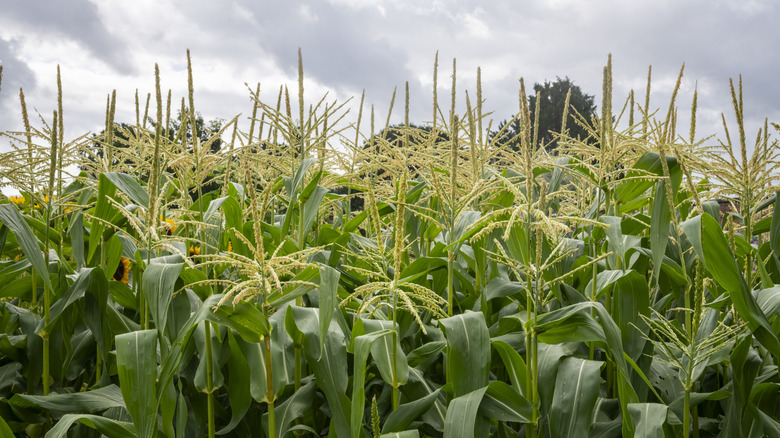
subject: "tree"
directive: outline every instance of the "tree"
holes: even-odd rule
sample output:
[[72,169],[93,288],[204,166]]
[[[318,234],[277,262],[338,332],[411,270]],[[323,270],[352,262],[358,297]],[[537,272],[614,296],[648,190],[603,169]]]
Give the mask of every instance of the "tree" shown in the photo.
[[[535,119],[537,93],[539,94],[540,102],[538,137],[540,143],[546,146],[548,151],[554,150],[557,146],[557,140],[554,134],[560,133],[562,126],[562,121],[567,93],[571,90],[569,109],[566,126],[569,136],[587,141],[588,133],[586,129],[575,122],[575,111],[589,121],[591,116],[595,115],[596,107],[594,103],[594,96],[586,94],[567,77],[563,79],[559,77],[553,82],[547,81],[542,84],[534,83],[534,94],[528,97],[531,118],[532,124]],[[510,126],[506,138],[511,139],[519,134],[521,129],[521,124],[519,120],[515,120]],[[519,139],[509,140],[511,148],[515,150],[519,149]],[[504,121],[499,124],[499,131],[508,122]]]
[[[111,143],[113,150],[111,166],[113,170],[127,172],[136,167],[139,161],[147,161],[148,157],[139,155],[139,146],[148,154],[151,153],[151,144],[155,131],[155,121],[149,118],[147,127],[140,130],[136,124],[114,123]],[[80,169],[94,176],[99,172],[96,168],[97,162],[103,159],[106,140],[106,131],[102,130],[100,134],[94,135],[92,141],[86,145],[86,149],[79,152],[83,157]],[[216,119],[206,122],[200,113],[196,113],[195,123],[200,144],[205,145],[212,136],[221,129],[224,123],[224,119]],[[168,141],[174,141],[180,145],[183,141],[178,138],[182,124],[182,116],[180,111],[177,118],[171,121],[167,134]],[[214,175],[210,175],[209,182],[202,187],[202,194],[218,189],[219,185],[215,180]],[[223,144],[222,138],[216,138],[209,146],[211,154],[218,154]],[[192,140],[192,129],[187,118],[185,135],[187,148],[191,148]],[[190,194],[194,201],[196,194]],[[139,142],[147,142],[141,147]],[[146,140],[140,140],[146,136]]]

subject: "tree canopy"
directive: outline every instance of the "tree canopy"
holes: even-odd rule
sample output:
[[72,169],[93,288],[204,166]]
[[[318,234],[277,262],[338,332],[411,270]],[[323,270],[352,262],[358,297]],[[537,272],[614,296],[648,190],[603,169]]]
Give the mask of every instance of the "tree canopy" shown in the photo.
[[[554,150],[557,146],[557,140],[554,135],[561,132],[565,102],[567,94],[571,90],[569,109],[566,126],[569,136],[586,140],[588,136],[587,130],[575,122],[575,114],[578,113],[587,120],[595,114],[596,108],[594,101],[594,96],[587,94],[567,77],[563,79],[557,77],[556,81],[546,81],[542,84],[534,83],[534,93],[528,97],[531,119],[535,121],[538,93],[540,107],[538,137],[541,144],[545,145],[548,150]],[[520,133],[521,128],[519,120],[514,120],[509,127],[507,138],[512,139]],[[519,139],[509,140],[511,148],[516,150],[519,146]],[[499,124],[499,130],[508,123],[504,121]]]

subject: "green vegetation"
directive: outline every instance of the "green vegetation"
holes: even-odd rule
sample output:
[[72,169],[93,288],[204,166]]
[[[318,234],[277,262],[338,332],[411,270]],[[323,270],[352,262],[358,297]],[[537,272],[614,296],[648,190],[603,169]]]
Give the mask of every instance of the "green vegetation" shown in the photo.
[[[180,103],[179,122],[171,119],[172,98],[163,99],[158,68],[153,109],[138,109],[135,126],[114,123],[115,97],[108,98],[105,132],[97,137],[63,141],[61,82],[58,110],[33,127],[21,92],[23,132],[5,132],[15,148],[1,157],[3,177],[22,194],[0,204],[0,436],[210,437],[215,436],[462,437],[779,436],[780,220],[775,184],[780,152],[765,122],[748,156],[741,85],[730,84],[737,127],[724,123],[725,141],[712,147],[695,135],[696,96],[691,106],[692,124],[684,136],[677,125],[677,86],[666,111],[651,111],[649,97],[639,106],[631,93],[620,113],[613,113],[611,58],[604,70],[604,97],[599,115],[563,110],[554,156],[545,149],[550,140],[540,127],[546,99],[529,100],[521,80],[518,115],[491,136],[479,79],[473,101],[466,93],[466,113],[456,114],[456,74],[453,60],[452,94],[442,107],[434,85],[432,121],[423,127],[410,124],[408,85],[404,94],[404,125],[389,127],[395,96],[386,115],[362,107],[348,119],[344,104],[324,99],[305,103],[301,55],[296,103],[286,87],[267,102],[253,90],[249,132],[237,130],[237,116],[206,134],[198,116],[188,52],[189,93]],[[83,172],[73,180],[62,170],[76,163]],[[717,199],[734,200],[731,211],[722,214]],[[364,208],[352,209],[355,196]]]

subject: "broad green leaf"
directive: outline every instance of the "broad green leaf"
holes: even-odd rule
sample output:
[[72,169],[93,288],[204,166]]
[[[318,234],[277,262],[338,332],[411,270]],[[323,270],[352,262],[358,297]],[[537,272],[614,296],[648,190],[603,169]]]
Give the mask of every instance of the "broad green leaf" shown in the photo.
[[667,416],[668,409],[666,405],[655,403],[632,403],[627,406],[636,428],[634,437],[639,438],[664,438],[663,426]]
[[[92,413],[101,412],[112,407],[125,407],[125,403],[122,397],[122,394],[118,386],[112,384],[105,387],[83,392],[57,394],[53,393],[46,396],[40,396],[21,394],[16,394],[14,398],[18,397],[33,405],[49,410],[54,417],[57,418],[69,413]],[[11,404],[15,403],[12,398]]]
[[[42,241],[46,239],[47,225],[41,220],[23,214],[24,219],[31,228],[34,233],[37,233],[37,237]],[[58,245],[62,242],[62,237],[58,231],[50,225],[48,228],[48,239],[50,243],[50,246]],[[53,212],[52,215],[57,214]]]
[[703,214],[686,221],[681,225],[688,239],[693,246],[697,254],[713,277],[729,294],[740,317],[747,321],[750,328],[760,343],[776,357],[780,357],[780,341],[753,296],[739,269],[726,239],[717,221],[709,215]]
[[451,438],[464,438],[485,436],[482,430],[476,431],[478,411],[484,395],[488,389],[487,385],[484,387],[454,398],[450,403],[447,410],[444,427],[444,436]]
[[60,419],[46,434],[46,438],[54,438],[67,437],[69,428],[77,421],[99,432],[103,435],[109,438],[137,438],[136,427],[131,423],[123,422],[110,419],[95,415],[81,414],[67,414]]
[[128,196],[133,202],[142,207],[148,208],[149,200],[149,196],[146,189],[132,176],[124,173],[114,172],[109,172],[102,174],[116,186],[120,190]]
[[211,200],[207,209],[204,213],[203,222],[209,222],[212,217],[213,217],[228,198],[229,197],[222,197]]
[[487,284],[482,292],[486,295],[487,300],[515,295],[525,292],[525,286],[519,282],[508,280],[500,277],[496,277]]
[[319,325],[320,347],[320,355],[324,345],[327,332],[337,305],[337,293],[340,274],[336,269],[326,265],[320,264],[319,269],[320,280],[319,297]]
[[382,427],[382,433],[399,432],[408,427],[411,423],[433,407],[441,391],[437,389],[421,398],[400,405],[388,415]]
[[66,313],[65,310],[69,308],[72,304],[84,297],[86,291],[94,291],[95,288],[105,288],[105,293],[108,294],[108,285],[102,270],[99,268],[83,268],[75,273],[75,279],[68,289],[52,306],[50,310],[50,324],[43,329],[50,333],[59,321],[60,317]]
[[603,362],[586,360],[573,357],[567,357],[559,364],[550,414],[550,426],[553,436],[569,437],[574,436],[590,428],[593,410],[599,394],[600,380],[600,372]]
[[[248,343],[239,337],[234,340],[240,349],[249,369],[248,388],[252,398],[259,403],[266,403],[268,394],[267,389],[267,383],[265,363],[265,347],[263,343]],[[244,382],[245,386],[248,383]]]
[[228,393],[231,411],[231,418],[230,422],[216,433],[218,435],[223,435],[232,431],[239,423],[243,418],[250,406],[252,399],[247,383],[250,377],[250,370],[246,360],[232,332],[228,331],[228,338],[231,354],[228,363]]
[[650,241],[653,257],[653,275],[656,280],[657,285],[664,255],[667,247],[670,224],[670,214],[669,203],[667,202],[666,187],[665,181],[661,180],[656,185],[655,195],[652,208],[650,233],[651,237]]
[[361,435],[365,402],[365,385],[366,362],[372,344],[378,339],[393,334],[389,329],[358,336],[354,340],[354,352],[353,379],[351,409],[351,418],[350,429],[353,437],[358,437]]
[[505,422],[513,422],[526,423],[531,421],[533,406],[527,399],[511,386],[501,381],[493,381],[490,384],[480,406],[479,412],[486,417]]
[[14,204],[2,204],[0,207],[0,221],[13,232],[22,250],[32,265],[35,270],[41,277],[49,289],[53,289],[51,281],[48,275],[48,269],[45,263],[44,255],[40,247],[38,240],[33,234],[29,226],[25,221],[22,215]]
[[[397,384],[402,385],[407,382],[409,370],[407,363],[407,357],[401,348],[400,337],[395,337],[396,345],[395,368],[393,368],[393,337],[383,337],[372,343],[371,348],[371,354],[383,380],[389,385]],[[387,330],[393,330],[393,326],[392,321],[382,320],[373,320],[360,318],[355,324],[353,328],[352,335],[353,339],[365,333],[370,333]],[[397,376],[393,373],[397,371]]]
[[[294,420],[304,415],[311,405],[313,400],[316,388],[316,383],[311,381],[300,388],[292,394],[289,398],[279,405],[275,407],[276,421],[276,437],[286,437],[288,432],[292,430],[290,426]],[[267,429],[267,422],[264,422],[264,425]]]
[[[611,316],[600,302],[581,302],[542,315],[526,323],[537,331],[538,342],[553,343],[569,342],[576,341],[583,342],[599,340],[606,344],[608,353],[614,361],[617,367],[617,383],[623,418],[623,435],[630,435],[633,431],[632,421],[627,412],[627,403],[638,403],[638,397],[630,382],[630,377],[627,364],[624,355],[621,332]],[[566,325],[576,326],[579,330],[567,330]],[[591,308],[598,318],[598,323],[591,315]],[[553,331],[553,336],[547,336],[547,330]],[[563,334],[567,332],[570,334],[568,340]],[[570,322],[564,324],[565,319]]]
[[143,272],[142,287],[143,293],[156,327],[162,339],[164,335],[167,323],[168,312],[173,295],[174,287],[184,264],[183,261],[176,263],[158,263],[153,259]]
[[[626,174],[626,179],[614,190],[615,201],[621,204],[625,204],[640,196],[654,184],[654,177],[658,177],[663,176],[663,170],[660,153],[652,152],[645,152],[636,162]],[[676,158],[667,156],[666,159],[672,182],[672,187],[678,187],[681,181],[682,172]]]
[[119,266],[123,253],[123,249],[121,241],[118,235],[115,234],[103,244],[102,252],[104,250],[106,261],[105,269],[109,279],[111,279]]
[[490,342],[488,329],[482,312],[468,312],[440,320],[439,322],[447,339],[446,362],[448,382],[452,384],[454,397],[459,397],[485,387],[488,383],[490,364]]
[[650,317],[650,293],[646,279],[636,271],[630,270],[617,280],[613,295],[612,314],[616,325],[621,328],[621,337],[624,350],[632,360],[638,361],[643,352],[646,341],[646,335],[649,330],[639,315]]
[[[257,343],[270,333],[270,324],[263,314],[253,305],[247,302],[237,302],[235,306],[228,304],[215,308],[224,295],[216,293],[203,302],[195,313],[188,319],[172,344],[170,354],[165,358],[160,371],[159,388],[165,388],[169,385],[178,369],[184,356],[184,351],[194,331],[202,321],[210,321],[230,328],[238,332],[242,339],[251,343]],[[159,390],[157,396],[158,404],[164,394]]]
[[[403,388],[403,393],[413,400],[420,400],[441,389],[439,385],[427,379],[423,373],[415,368],[409,368],[409,381]],[[445,417],[447,408],[444,403],[444,398],[441,393],[435,400],[432,408],[422,414],[422,421],[439,431],[443,431]]]
[[527,394],[526,385],[526,364],[518,352],[506,342],[498,340],[492,340],[491,343],[499,354],[504,364],[504,368],[508,374],[513,387],[519,394]]
[[15,436],[13,432],[4,419],[0,415],[0,438],[15,438]]
[[750,396],[762,364],[762,359],[752,346],[753,342],[752,337],[748,335],[738,342],[730,357],[730,364],[733,369],[741,372],[734,373],[731,383],[734,394],[725,409],[725,418],[722,424],[722,430],[725,436],[747,436],[750,428],[750,422],[745,421],[748,416],[746,411],[750,402]]
[[89,248],[87,256],[87,260],[92,260],[96,250],[101,242],[105,226],[104,221],[110,221],[116,210],[108,199],[115,195],[117,187],[103,174],[100,174],[98,178],[98,188],[97,199],[94,216],[90,225]]
[[405,430],[407,431],[398,432],[384,433],[379,436],[379,438],[419,438],[420,436],[418,430]]
[[116,358],[121,390],[128,411],[132,417],[140,438],[150,438],[156,435],[157,411],[157,405],[155,401],[157,373],[157,363],[156,359],[157,347],[157,333],[153,330],[143,330],[120,335],[116,337]]
[[320,354],[318,309],[291,306],[295,324],[304,337],[304,350],[307,362],[313,370],[317,385],[324,393],[332,414],[332,420],[339,436],[351,436],[350,422],[351,404],[346,392],[348,381],[347,369],[348,365],[345,337],[338,325],[332,322],[329,328],[324,346]]
[[321,186],[316,186],[314,192],[306,201],[303,205],[304,217],[304,233],[308,232],[317,217],[322,200],[326,193],[328,193],[328,189]]

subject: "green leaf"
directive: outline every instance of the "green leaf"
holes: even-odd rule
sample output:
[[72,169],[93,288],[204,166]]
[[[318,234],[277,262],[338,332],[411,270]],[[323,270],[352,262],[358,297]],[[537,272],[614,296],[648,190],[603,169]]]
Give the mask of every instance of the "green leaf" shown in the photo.
[[650,241],[653,257],[653,275],[656,280],[657,285],[664,255],[667,247],[670,224],[670,211],[666,193],[666,185],[663,180],[656,183],[656,190],[652,208],[650,233],[651,237]]
[[750,289],[742,275],[725,237],[717,221],[708,214],[703,214],[686,221],[681,225],[686,236],[693,246],[697,254],[713,277],[729,294],[740,317],[747,321],[750,328],[760,343],[776,357],[780,357],[780,341],[751,293]]
[[326,265],[320,264],[319,267],[320,280],[319,309],[319,325],[320,347],[320,356],[325,342],[327,332],[337,305],[337,293],[340,274],[336,269]]
[[361,435],[365,402],[365,385],[366,362],[372,344],[378,339],[393,334],[392,330],[384,330],[359,336],[354,339],[353,387],[352,385],[351,416],[350,430],[353,437],[358,437]]
[[[780,214],[773,214],[770,230],[770,247],[772,250],[773,257],[777,265],[778,269],[780,269]],[[774,212],[780,212],[780,192],[776,192],[775,197]]]
[[71,305],[82,298],[88,290],[94,290],[95,287],[105,287],[107,294],[108,288],[108,283],[103,272],[100,268],[83,268],[75,273],[75,279],[68,289],[50,308],[50,323],[43,329],[50,333],[58,322],[60,318]]
[[[400,344],[400,335],[395,338],[396,344],[395,369],[397,376],[393,374],[393,337],[382,337],[371,345],[371,354],[384,381],[389,385],[397,384],[402,385],[406,383],[408,379],[409,369],[407,362],[407,358]],[[357,320],[353,328],[352,335],[353,339],[365,333],[370,333],[387,330],[393,330],[393,326],[392,321],[382,320],[373,320],[361,318]]]
[[499,354],[503,362],[505,370],[508,374],[513,387],[519,394],[527,394],[526,385],[526,364],[518,352],[506,342],[498,340],[492,340],[491,343]]
[[238,344],[232,331],[228,331],[228,340],[231,353],[228,363],[228,393],[231,410],[231,421],[221,429],[215,433],[218,435],[223,435],[233,431],[243,418],[251,405],[252,398],[247,383],[250,379],[250,370],[245,357]]
[[171,346],[171,351],[165,359],[161,367],[159,380],[160,384],[157,396],[158,403],[162,400],[163,394],[162,389],[167,387],[171,382],[182,361],[185,351],[194,331],[202,321],[211,321],[235,330],[240,335],[242,339],[250,343],[258,343],[266,336],[270,335],[270,324],[263,314],[253,305],[247,302],[239,302],[234,305],[224,305],[214,309],[224,296],[223,294],[214,294],[204,301],[198,309],[185,323]]
[[501,381],[493,381],[490,384],[480,406],[479,412],[486,417],[505,422],[515,422],[526,423],[531,422],[533,406],[527,399],[511,386]]
[[616,287],[613,297],[612,312],[616,326],[621,327],[621,337],[624,350],[632,360],[638,361],[643,352],[646,341],[646,335],[649,330],[639,315],[650,316],[650,293],[647,281],[644,276],[633,270],[625,272],[616,282]]
[[318,211],[323,198],[328,191],[325,187],[320,186],[316,186],[313,194],[308,198],[303,206],[304,216],[304,233],[308,232],[317,217]]
[[15,438],[15,436],[13,432],[4,419],[0,416],[0,438]]
[[84,240],[83,233],[84,229],[83,224],[83,215],[81,211],[74,213],[70,220],[69,234],[71,241],[71,247],[74,259],[75,260],[77,269],[81,268],[85,265],[84,250]]
[[160,334],[161,338],[164,337],[165,330],[167,323],[168,312],[172,299],[175,284],[184,265],[183,261],[176,263],[158,263],[153,259],[143,272],[142,287],[143,293],[149,308],[150,313]]
[[52,284],[48,274],[48,268],[45,262],[44,255],[41,249],[37,238],[34,236],[32,231],[17,208],[14,204],[2,204],[0,207],[0,221],[13,232],[22,250],[30,262],[37,273],[42,277],[44,282],[51,291],[53,289]]
[[[302,417],[312,404],[316,388],[315,381],[311,381],[296,391],[286,400],[275,408],[276,420],[276,437],[282,438],[288,435],[286,434],[291,430],[290,425],[296,419]],[[263,425],[267,425],[266,421]]]
[[320,353],[318,309],[291,306],[295,324],[304,337],[304,350],[307,362],[313,370],[317,385],[324,393],[332,414],[331,418],[338,436],[350,436],[351,431],[350,422],[351,404],[346,392],[348,381],[348,367],[345,337],[338,325],[332,322],[329,328],[324,346]]
[[156,434],[157,410],[157,405],[155,401],[156,390],[157,368],[156,358],[157,354],[157,333],[153,330],[143,330],[116,336],[116,358],[121,390],[129,413],[132,417],[140,438],[151,438]]
[[408,430],[400,432],[385,433],[381,434],[379,438],[419,438],[420,436],[418,430]]
[[[615,201],[620,204],[625,204],[635,199],[640,196],[654,184],[654,180],[647,177],[650,176],[663,176],[663,168],[660,154],[653,152],[645,152],[626,174],[626,178],[615,190]],[[667,156],[666,159],[672,182],[672,187],[678,187],[681,181],[681,170],[676,158]]]
[[382,427],[382,433],[400,432],[411,424],[411,423],[433,407],[440,393],[439,388],[421,398],[400,405],[388,415]]
[[459,397],[488,386],[490,362],[490,342],[488,329],[482,312],[468,312],[440,320],[439,323],[443,330],[447,340],[446,362],[448,381],[452,385],[454,397]]
[[226,197],[222,197],[211,200],[207,209],[204,214],[203,221],[208,222],[216,213],[223,204],[228,199],[227,195]]
[[94,217],[91,222],[90,226],[89,247],[87,259],[92,260],[96,250],[101,242],[105,226],[104,221],[109,221],[116,210],[108,199],[115,195],[117,187],[104,174],[100,174],[98,178],[98,191]]
[[567,356],[560,364],[558,370],[552,404],[550,412],[550,428],[553,436],[574,436],[590,428],[593,411],[598,396],[601,381],[599,372],[604,362],[587,360]]
[[149,204],[149,196],[146,189],[133,177],[125,173],[113,172],[108,172],[103,174],[102,174],[116,186],[120,190],[128,196],[132,202],[146,209]]
[[[628,366],[624,356],[621,332],[613,319],[600,302],[581,302],[538,316],[525,324],[537,331],[538,342],[551,343],[601,341],[606,344],[608,353],[614,361],[617,367],[617,383],[620,403],[623,414],[623,435],[630,435],[633,431],[632,421],[627,412],[627,404],[639,402],[637,395],[631,384]],[[591,308],[598,318],[598,323],[591,315]],[[552,331],[552,335],[548,336],[548,331]],[[568,338],[563,334],[569,333]]]
[[137,438],[136,428],[133,424],[110,419],[95,415],[75,414],[69,414],[62,417],[46,434],[46,438],[54,438],[67,437],[69,428],[77,421],[99,432],[109,438]]
[[444,436],[451,438],[464,438],[486,436],[476,431],[478,410],[482,401],[484,395],[488,389],[487,385],[484,387],[454,398],[450,403],[447,409],[444,428]]
[[105,387],[83,392],[57,394],[53,393],[46,396],[40,396],[20,394],[15,394],[11,401],[11,405],[20,405],[13,400],[17,398],[24,400],[30,404],[49,410],[55,418],[60,417],[65,414],[72,413],[90,413],[101,412],[112,407],[125,407],[125,403],[122,397],[122,394],[118,386],[112,384]]
[[655,403],[632,403],[627,406],[635,425],[635,438],[664,438],[663,426],[667,416],[668,409],[666,405]]

